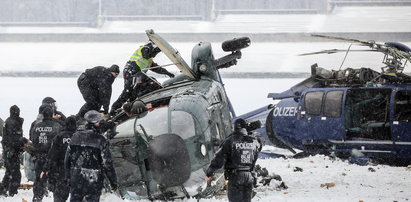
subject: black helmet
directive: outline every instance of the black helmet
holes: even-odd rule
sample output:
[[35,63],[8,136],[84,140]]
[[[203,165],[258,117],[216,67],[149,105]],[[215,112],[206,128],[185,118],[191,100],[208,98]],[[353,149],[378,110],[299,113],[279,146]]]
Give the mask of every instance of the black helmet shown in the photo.
[[148,43],[143,46],[145,46],[151,48],[153,48],[153,44],[150,40]]
[[77,127],[76,124],[76,120],[75,116],[72,115],[72,116],[67,117],[65,121],[65,128],[69,131],[75,131]]
[[51,97],[46,97],[42,100],[42,104],[49,104],[54,103],[57,101],[55,100]]
[[247,124],[245,120],[241,118],[239,118],[235,120],[234,125],[234,130],[237,131],[242,130],[240,129],[246,128],[246,124]]
[[110,72],[113,72],[119,74],[120,70],[119,71],[119,66],[114,64],[109,68],[108,68]]

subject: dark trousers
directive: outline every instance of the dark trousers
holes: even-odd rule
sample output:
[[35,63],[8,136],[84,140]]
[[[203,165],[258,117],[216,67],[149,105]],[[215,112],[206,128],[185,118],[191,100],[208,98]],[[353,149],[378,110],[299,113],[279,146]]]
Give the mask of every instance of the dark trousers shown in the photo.
[[131,93],[129,89],[124,88],[118,99],[112,104],[110,113],[113,114],[114,114],[114,113],[117,109],[121,108],[124,103],[131,97]]
[[56,181],[56,188],[53,193],[54,198],[54,202],[63,202],[67,201],[70,192],[70,188],[67,181],[65,179],[64,181],[64,176],[63,179],[60,179]]
[[91,89],[93,88],[86,86],[81,85],[83,84],[79,84],[79,88],[81,93],[83,97],[86,102],[80,109],[77,115],[78,116],[82,118],[84,117],[84,114],[90,110],[94,110],[99,111],[101,107],[101,105],[99,101],[98,92],[98,90],[96,89]]
[[5,166],[6,170],[2,182],[0,189],[4,193],[8,191],[10,196],[17,194],[21,179],[20,166],[20,162],[19,155],[14,153],[6,152],[5,153],[6,155],[4,160],[5,162]]
[[99,202],[100,200],[100,198],[101,192],[88,192],[82,189],[71,189],[70,192],[70,202],[82,202],[84,198],[87,202]]
[[[68,182],[69,181],[65,179],[64,166],[64,162],[63,164],[57,165],[54,168],[54,175],[53,175],[55,179],[54,184],[55,189],[53,190],[54,202],[65,202],[68,198],[70,191],[70,187]],[[52,177],[49,172],[49,184],[51,184],[50,180]]]
[[46,194],[47,188],[47,175],[45,175],[41,178],[40,179],[40,175],[43,169],[44,165],[46,161],[47,155],[40,155],[42,156],[37,156],[35,162],[35,173],[36,175],[35,180],[33,186],[33,194],[34,194],[33,198],[33,202],[41,201],[45,194]]
[[252,197],[252,193],[253,183],[254,180],[252,174],[249,172],[239,172],[229,177],[228,188],[228,198],[230,202],[250,202]]
[[251,202],[252,190],[253,185],[251,184],[245,185],[241,185],[232,183],[231,184],[229,180],[228,187],[228,198],[230,202]]
[[146,76],[143,74],[138,72],[135,77],[140,80],[138,82],[135,86],[131,86],[132,80],[133,79],[125,79],[125,87],[118,99],[113,103],[111,111],[112,113],[123,105],[127,100],[132,101],[144,95],[161,88],[156,82],[150,79]]

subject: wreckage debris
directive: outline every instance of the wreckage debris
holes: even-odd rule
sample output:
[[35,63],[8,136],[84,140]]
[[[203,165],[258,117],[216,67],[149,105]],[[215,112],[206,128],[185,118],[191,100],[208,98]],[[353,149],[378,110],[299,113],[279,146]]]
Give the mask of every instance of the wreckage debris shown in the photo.
[[293,171],[296,172],[303,172],[303,169],[299,167],[294,167]]
[[324,183],[326,184],[321,184],[320,187],[326,187],[328,189],[332,187],[335,187],[335,183]]

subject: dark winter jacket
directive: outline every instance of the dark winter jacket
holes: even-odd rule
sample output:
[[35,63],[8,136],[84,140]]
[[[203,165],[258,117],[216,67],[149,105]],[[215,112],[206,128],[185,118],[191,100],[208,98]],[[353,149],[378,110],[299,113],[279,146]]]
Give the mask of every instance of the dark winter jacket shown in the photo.
[[108,112],[111,97],[112,91],[112,85],[115,79],[115,77],[114,77],[109,69],[102,66],[98,66],[90,69],[88,69],[83,73],[82,73],[78,79],[78,85],[80,89],[89,89],[98,93],[99,103],[103,106],[104,110]]
[[50,148],[51,148],[51,144],[54,137],[60,132],[62,128],[60,124],[51,117],[44,117],[42,121],[38,123],[34,124],[33,128],[32,128],[30,140],[32,141],[34,151],[33,155],[37,157],[46,157]]
[[70,140],[72,136],[75,132],[77,127],[76,126],[76,121],[74,117],[70,117],[66,119],[65,126],[63,130],[64,131],[59,132],[57,136],[54,137],[51,147],[48,153],[48,156],[44,172],[49,172],[50,170],[58,172],[57,175],[63,178],[64,178],[65,173],[61,171],[64,171],[64,160],[67,148],[70,142]]
[[[29,131],[29,138],[31,141],[32,137],[32,130],[35,124],[40,122],[44,119],[43,118],[42,110],[46,107],[51,105],[46,104],[42,104],[39,108],[39,114],[37,116],[36,120],[34,120],[31,124]],[[52,119],[59,123],[63,128],[65,124],[66,117],[62,112],[58,111],[57,112],[53,106],[52,108],[55,114],[57,114],[61,116],[61,118],[59,119]]]
[[211,162],[209,167],[206,172],[206,175],[209,177],[213,175],[215,171],[219,169],[224,165],[225,172],[229,174],[234,173],[241,171],[253,171],[258,155],[262,148],[262,146],[256,138],[248,135],[240,131],[235,131],[228,137],[224,141],[220,146],[214,157]]
[[103,185],[104,175],[107,177],[111,185],[117,184],[117,176],[114,167],[108,141],[101,135],[97,131],[93,126],[87,124],[86,130],[78,131],[72,135],[71,141],[67,149],[65,159],[65,166],[66,178],[69,178],[71,189],[78,190],[93,190],[100,194]]
[[8,118],[6,119],[5,124],[3,135],[2,143],[6,152],[19,152],[21,149],[21,143],[20,139],[23,135],[22,126],[24,119],[15,114],[13,114]]

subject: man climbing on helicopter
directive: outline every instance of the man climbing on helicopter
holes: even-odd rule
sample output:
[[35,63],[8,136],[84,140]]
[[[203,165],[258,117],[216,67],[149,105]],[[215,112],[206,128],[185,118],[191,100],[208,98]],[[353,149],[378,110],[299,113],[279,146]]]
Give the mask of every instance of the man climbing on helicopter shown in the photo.
[[153,58],[160,52],[161,52],[160,48],[154,46],[152,42],[151,42],[139,47],[133,54],[130,58],[125,67],[123,71],[124,81],[124,88],[121,94],[117,100],[113,104],[110,113],[112,115],[114,115],[116,110],[122,106],[127,100],[131,101],[140,96],[150,92],[159,88],[157,82],[150,78],[145,74],[149,70],[150,70],[159,74],[164,74],[173,79],[174,75],[165,69],[161,67],[159,67],[157,63],[153,62]]

